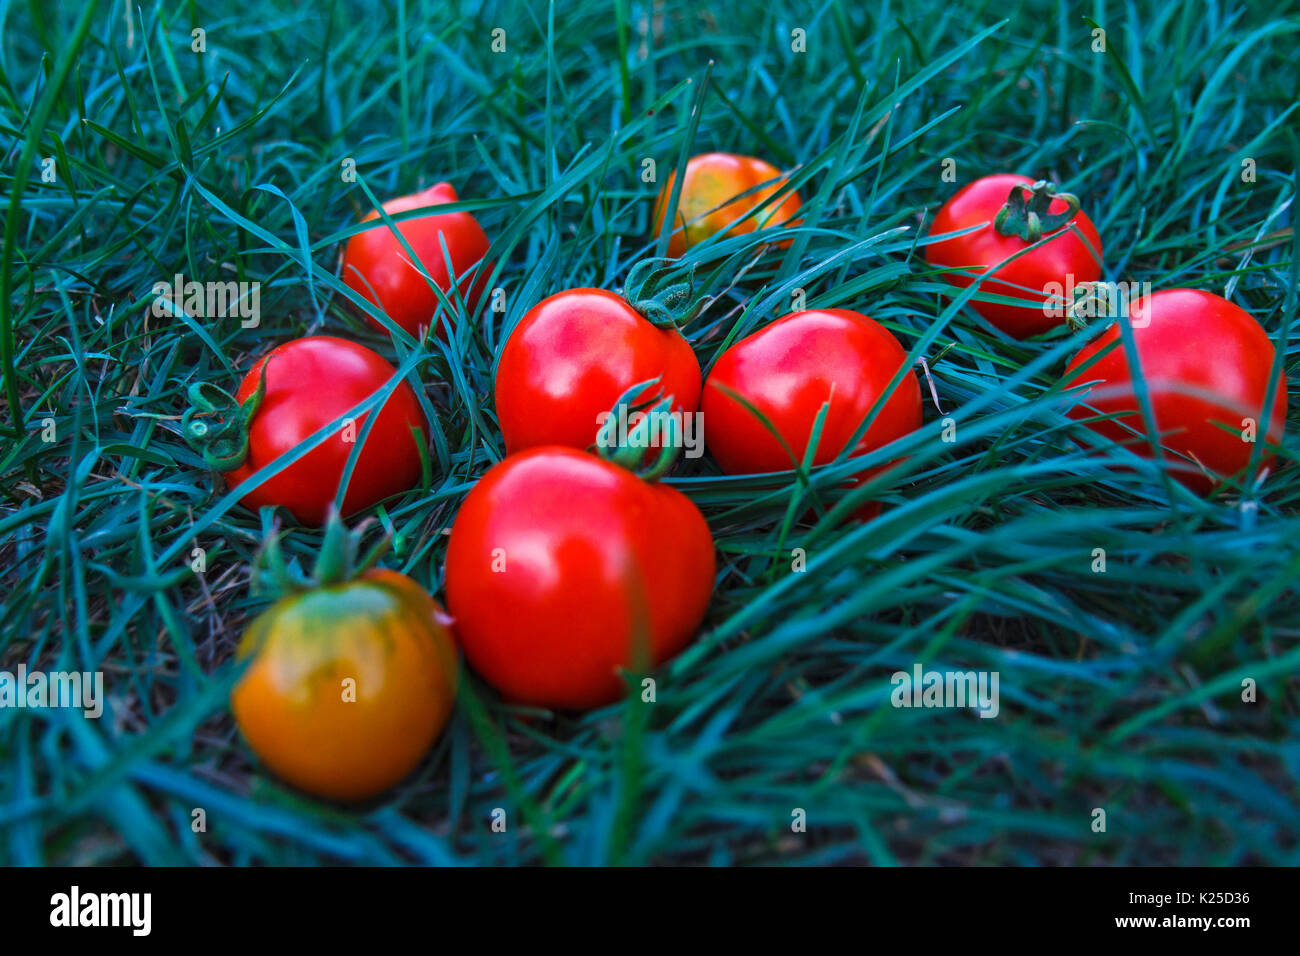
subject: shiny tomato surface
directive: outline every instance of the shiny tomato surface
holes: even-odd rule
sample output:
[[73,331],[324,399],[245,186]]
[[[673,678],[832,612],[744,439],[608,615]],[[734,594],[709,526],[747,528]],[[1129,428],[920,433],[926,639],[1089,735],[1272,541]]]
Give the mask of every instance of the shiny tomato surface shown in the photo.
[[[734,344],[718,358],[705,385],[702,402],[706,445],[725,472],[735,474],[787,471],[802,463],[821,407],[830,401],[813,462],[816,466],[830,462],[842,451],[906,359],[906,351],[889,331],[865,315],[841,308],[791,313]],[[855,448],[854,455],[874,450],[918,428],[922,420],[920,388],[914,373],[907,371]],[[727,393],[735,393],[763,414],[780,435],[779,439],[741,402]]]
[[[929,264],[991,276],[982,282],[979,292],[1022,300],[1024,305],[968,300],[969,306],[998,329],[1016,338],[1026,338],[1065,324],[1063,309],[1069,303],[1045,291],[1051,282],[1065,287],[1094,282],[1100,278],[1103,251],[1100,236],[1086,213],[1080,210],[1071,221],[1049,235],[1056,236],[1044,245],[1004,265],[997,265],[1033,244],[1024,238],[996,232],[993,222],[1015,185],[1028,186],[1035,182],[1028,177],[1012,174],[999,174],[981,178],[962,188],[939,209],[929,229],[932,237],[986,224],[972,232],[926,246],[925,255]],[[945,278],[960,289],[971,285],[976,276],[950,272]],[[1055,198],[1048,207],[1049,215],[1064,212],[1069,205]],[[1048,309],[1049,301],[1059,308]]]
[[508,457],[488,471],[468,494],[453,524],[446,560],[446,593],[458,640],[471,667],[510,701],[566,710],[579,710],[613,702],[625,692],[620,669],[655,666],[681,650],[695,635],[707,610],[715,573],[714,541],[703,517],[691,501],[673,488],[645,481],[617,465],[565,446],[542,446]]
[[[677,227],[669,239],[668,254],[673,257],[681,257],[688,248],[724,231],[728,237],[752,232],[767,227],[797,226],[801,199],[796,191],[791,191],[779,202],[770,204],[761,211],[750,215],[756,207],[783,187],[785,178],[777,168],[759,158],[715,152],[693,156],[686,165],[675,218]],[[654,233],[658,234],[663,226],[676,175],[674,169],[659,193],[652,216]],[[737,201],[737,197],[764,183],[771,183]],[[779,245],[788,246],[788,240]]]
[[[388,226],[380,222],[375,227],[351,236],[344,250],[342,273],[345,283],[363,297],[379,306],[395,323],[416,337],[421,327],[430,327],[439,304],[437,295],[411,261],[411,255]],[[475,218],[467,212],[432,213],[398,222],[396,226],[438,288],[454,300],[451,292],[455,278],[468,308],[472,311],[486,283],[487,268],[481,265],[473,282],[465,274],[486,256],[490,242]],[[453,186],[443,182],[415,194],[385,202],[382,207],[391,217],[409,210],[459,201]],[[362,221],[378,220],[378,213],[372,210]],[[367,322],[383,331],[383,326],[367,314]],[[453,268],[448,274],[447,255]]]
[[412,771],[428,751],[448,719],[457,691],[457,654],[446,620],[436,602],[407,576],[377,568],[352,581],[284,597],[254,621],[240,645],[239,658],[251,660],[231,696],[231,706],[242,735],[262,761],[281,778],[307,792],[338,800],[363,800],[392,787]]
[[[248,456],[241,466],[224,474],[225,485],[232,488],[379,390],[397,371],[375,351],[349,340],[323,335],[292,340],[277,347],[257,362],[243,380],[235,397],[242,403],[254,394],[265,365],[267,390],[249,426]],[[384,403],[360,453],[341,510],[349,515],[417,485],[422,474],[418,441],[426,441],[429,429],[412,388],[403,380]],[[250,510],[266,505],[284,506],[303,524],[322,525],[341,481],[346,463],[371,412],[360,415],[352,425],[346,424],[312,450],[240,499]]]
[[[1191,289],[1171,289],[1134,301],[1129,312],[1142,375],[1148,387],[1164,460],[1172,476],[1203,495],[1227,478],[1241,479],[1252,452],[1247,420],[1255,422],[1254,441],[1280,442],[1285,428],[1287,401],[1285,376],[1279,383],[1265,428],[1263,411],[1275,353],[1274,346],[1258,322],[1241,308],[1212,293]],[[1084,404],[1120,419],[1088,421],[1091,429],[1145,457],[1151,457],[1133,377],[1117,324],[1113,324],[1069,362],[1064,378],[1068,386],[1096,382],[1069,413],[1078,420],[1097,418]],[[1080,367],[1114,342],[1115,347],[1086,370]],[[1260,464],[1267,464],[1274,456],[1263,453]]]
[[551,443],[584,449],[593,445],[598,431],[597,416],[610,410],[633,385],[659,378],[658,392],[673,395],[672,410],[692,414],[698,409],[701,386],[700,366],[688,342],[673,328],[657,328],[620,296],[600,289],[582,288],[554,294],[529,311],[512,333],[501,353],[496,375],[495,400],[498,418],[508,453]]

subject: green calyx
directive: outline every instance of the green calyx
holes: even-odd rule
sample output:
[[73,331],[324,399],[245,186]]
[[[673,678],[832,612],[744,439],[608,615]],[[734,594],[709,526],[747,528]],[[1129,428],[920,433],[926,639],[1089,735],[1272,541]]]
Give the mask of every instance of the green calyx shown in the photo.
[[695,317],[703,307],[705,297],[695,298],[693,292],[695,264],[683,267],[674,259],[653,257],[641,261],[630,270],[624,289],[624,297],[634,309],[657,327],[680,327]]
[[1083,313],[1089,311],[1091,307],[1098,299],[1096,288],[1097,283],[1089,283],[1085,289],[1085,294],[1081,296],[1076,296],[1075,300],[1069,303],[1065,310],[1065,320],[1068,331],[1072,333],[1078,332],[1085,328],[1088,324],[1087,320],[1083,317]]
[[266,541],[255,568],[259,589],[268,591],[276,597],[341,584],[354,579],[374,567],[391,548],[391,537],[386,534],[367,550],[363,548],[363,539],[373,519],[367,519],[351,530],[346,527],[336,508],[331,507],[325,526],[323,539],[311,572],[306,574],[297,563],[286,559],[280,544],[282,533],[277,530]]
[[249,426],[265,395],[267,361],[263,363],[256,391],[241,405],[231,394],[208,382],[192,383],[187,391],[190,406],[183,415],[181,421],[182,436],[191,447],[201,454],[208,465],[220,472],[228,472],[237,468],[246,460],[249,441]]
[[[657,378],[632,386],[619,398],[598,432],[595,449],[597,455],[632,472],[647,481],[655,481],[671,469],[682,447],[682,425],[680,417],[672,414],[672,396],[660,393],[640,402],[635,402],[638,396],[658,385],[661,380]],[[660,451],[653,458],[649,458],[649,451],[657,445]]]
[[[1019,237],[1031,243],[1069,223],[1080,210],[1080,201],[1074,194],[1057,192],[1055,184],[1040,179],[1030,186],[1016,185],[1011,189],[1007,201],[999,211],[994,221],[994,230],[1000,234]],[[1052,215],[1048,211],[1054,198],[1065,201],[1069,207],[1064,211]],[[1030,194],[1029,199],[1024,198],[1027,190]]]

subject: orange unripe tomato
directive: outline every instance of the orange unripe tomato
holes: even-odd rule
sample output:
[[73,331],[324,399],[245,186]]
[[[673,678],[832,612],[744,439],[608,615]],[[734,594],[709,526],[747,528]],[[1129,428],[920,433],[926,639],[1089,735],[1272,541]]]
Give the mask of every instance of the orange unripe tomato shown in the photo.
[[[439,304],[437,295],[412,263],[410,254],[388,226],[382,224],[352,236],[345,247],[341,275],[348,286],[381,309],[397,324],[413,335],[418,335],[420,327],[430,327]],[[491,242],[475,218],[465,211],[427,215],[396,222],[397,228],[439,289],[454,301],[453,283],[457,281],[467,307],[472,310],[485,286],[488,269],[481,265],[472,284],[464,275],[487,254]],[[459,201],[452,185],[441,182],[421,192],[385,202],[382,209],[391,216],[414,209]],[[376,330],[385,331],[379,323],[367,314],[366,319]],[[364,223],[379,218],[374,210],[362,219]],[[449,275],[446,258],[450,259],[453,275]],[[440,322],[440,332],[445,333],[445,326]]]
[[[791,191],[779,202],[768,205],[755,214],[754,208],[783,187],[786,179],[778,169],[761,159],[725,153],[708,153],[692,157],[686,166],[675,218],[676,225],[668,246],[668,256],[681,257],[689,247],[731,227],[727,236],[750,233],[762,228],[800,225],[801,198],[796,191]],[[663,225],[676,174],[674,170],[660,191],[653,214],[653,232],[659,233]],[[734,198],[763,183],[771,183],[738,200]],[[790,244],[787,240],[776,245],[784,248]]]
[[282,598],[254,621],[240,644],[239,658],[253,658],[231,696],[232,710],[242,734],[256,754],[275,774],[304,791],[336,800],[362,800],[386,790],[407,776],[425,755],[449,718],[457,688],[457,654],[448,621],[436,602],[412,580],[391,570],[373,569],[346,583],[321,587]]

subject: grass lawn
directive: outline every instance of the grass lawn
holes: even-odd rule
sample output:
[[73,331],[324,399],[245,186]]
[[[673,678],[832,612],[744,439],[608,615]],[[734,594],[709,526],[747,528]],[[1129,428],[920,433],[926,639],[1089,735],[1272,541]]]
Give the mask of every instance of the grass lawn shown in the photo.
[[[1088,453],[1059,382],[1065,363],[1098,329],[1014,341],[950,298],[919,248],[934,210],[963,183],[1002,170],[1055,180],[1080,197],[1105,242],[1105,279],[1212,290],[1251,312],[1279,348],[1287,377],[1299,382],[1297,186],[1300,15],[1292,3],[805,2],[409,3],[14,4],[0,9],[0,203],[5,211],[0,303],[0,662],[5,670],[102,671],[108,700],[98,721],[68,709],[0,709],[0,861],[7,864],[668,863],[749,864],[1300,864],[1300,402],[1293,393],[1286,439],[1264,482],[1200,498],[1116,446]],[[361,340],[405,370],[432,423],[428,483],[373,510],[396,546],[386,562],[441,598],[447,531],[466,492],[504,453],[492,399],[494,363],[512,327],[544,296],[579,285],[619,290],[632,264],[663,249],[649,218],[659,185],[692,154],[714,150],[756,155],[793,172],[804,215],[784,250],[740,234],[689,251],[707,307],[684,330],[706,371],[724,347],[789,311],[800,289],[808,307],[864,311],[894,332],[917,366],[925,425],[884,454],[795,474],[724,477],[709,456],[683,461],[668,480],[699,504],[717,541],[718,571],[711,611],[695,644],[658,672],[658,700],[560,716],[508,705],[469,673],[449,727],[414,776],[382,798],[355,808],[319,801],[277,782],[240,740],[227,706],[237,640],[268,599],[250,584],[250,566],[277,516],[246,510],[179,435],[188,386],[205,379],[229,391],[271,346],[310,333]],[[391,337],[371,329],[344,297],[339,250],[376,202],[449,180],[492,239],[491,298],[446,341]],[[891,707],[891,673],[923,667],[998,672],[999,714]],[[155,284],[185,279],[259,282],[261,323],[154,311]],[[901,470],[848,500],[839,487],[860,463],[907,456]],[[281,517],[286,553],[310,564],[322,534]],[[875,496],[888,504],[876,521],[845,521],[853,506]]]

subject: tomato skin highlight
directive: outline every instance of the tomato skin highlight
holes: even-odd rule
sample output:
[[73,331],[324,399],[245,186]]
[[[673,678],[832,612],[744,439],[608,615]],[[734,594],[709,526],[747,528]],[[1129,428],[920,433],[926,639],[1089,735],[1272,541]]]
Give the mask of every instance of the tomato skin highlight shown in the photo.
[[[394,786],[415,768],[438,736],[451,713],[457,689],[458,661],[454,642],[438,604],[412,580],[391,570],[375,569],[354,580],[282,598],[253,622],[240,644],[239,658],[253,658],[231,695],[231,707],[244,739],[273,773],[302,790],[333,800],[364,800]],[[344,700],[344,679],[355,680],[355,701]]]
[[[892,333],[865,315],[841,308],[790,313],[734,344],[718,358],[706,382],[702,402],[706,444],[723,471],[731,475],[788,471],[797,466],[779,440],[741,403],[726,393],[735,392],[763,413],[801,463],[822,405],[830,401],[813,464],[831,463],[844,448],[908,355]],[[921,390],[915,374],[907,372],[855,448],[854,455],[871,451],[915,430],[922,423]],[[869,517],[878,509],[868,508],[858,516]]]
[[[315,335],[283,343],[258,361],[244,378],[235,397],[242,403],[255,393],[262,370],[266,365],[266,392],[250,424],[247,458],[241,466],[224,474],[225,486],[232,488],[381,388],[395,373],[394,367],[371,349],[346,339]],[[345,516],[414,487],[421,478],[420,453],[411,429],[416,428],[426,441],[429,428],[410,384],[402,381],[379,410],[378,417],[359,455],[341,510]],[[265,505],[283,506],[305,525],[321,525],[325,519],[356,441],[348,442],[341,430],[242,498],[240,503],[253,510]],[[370,411],[356,418],[354,439],[359,440]]]
[[[936,236],[987,223],[975,232],[927,245],[924,253],[930,265],[991,274],[980,286],[982,292],[1024,300],[1024,307],[970,299],[967,304],[997,329],[1018,339],[1040,334],[1064,324],[1064,315],[1046,315],[1044,308],[1050,297],[1043,291],[1050,282],[1068,286],[1067,276],[1072,276],[1075,287],[1100,279],[1103,248],[1097,229],[1085,212],[1079,211],[1069,223],[1051,234],[1055,237],[1040,248],[998,268],[992,267],[1033,244],[1018,236],[999,234],[992,224],[1014,185],[1031,186],[1034,180],[1014,173],[985,176],[963,187],[937,211],[928,234]],[[974,283],[974,277],[954,273],[943,276],[949,283],[963,289]],[[1063,212],[1069,205],[1055,198],[1048,209],[1051,214]]]
[[[406,332],[418,337],[420,328],[431,325],[439,303],[436,294],[410,260],[410,254],[388,227],[383,223],[349,238],[343,254],[342,275],[346,285],[378,307]],[[443,241],[468,310],[473,310],[486,284],[488,271],[485,263],[472,283],[464,275],[486,256],[491,242],[475,218],[466,212],[428,214],[396,223],[397,228],[437,286],[452,299],[453,277],[448,272],[442,248]],[[381,204],[389,216],[420,207],[458,202],[458,197],[452,185],[442,182],[423,191]],[[366,314],[366,321],[377,330],[387,331],[378,321]],[[380,216],[375,210],[363,217],[362,222],[377,220]],[[439,323],[439,334],[446,335],[445,323]]]
[[[728,236],[747,234],[766,227],[798,226],[801,201],[797,191],[790,192],[778,203],[767,207],[755,216],[750,216],[727,231],[727,227],[747,216],[754,208],[783,187],[786,177],[775,167],[760,158],[716,152],[694,156],[689,159],[685,169],[676,215],[677,226],[669,239],[668,256],[680,258],[689,247],[725,230]],[[674,168],[658,195],[652,216],[654,233],[658,234],[663,226],[676,175]],[[729,201],[766,181],[772,183],[737,202]],[[776,244],[780,248],[789,247],[790,239]]]
[[648,640],[649,666],[656,666],[687,646],[706,614],[716,568],[712,536],[702,515],[688,498],[670,487],[645,481],[617,465],[565,446],[542,446],[508,457],[488,471],[468,494],[453,524],[446,560],[446,593],[458,640],[470,666],[510,701],[563,710],[583,710],[619,700],[627,687],[617,670],[634,665],[635,640]]
[[540,302],[520,321],[501,352],[495,382],[495,405],[508,454],[553,443],[585,450],[594,444],[598,430],[597,415],[610,411],[621,396],[635,384],[658,378],[663,393],[673,395],[672,411],[688,414],[698,411],[702,374],[693,350],[679,331],[656,327],[619,296],[601,289],[581,288],[558,293]]
[[[1162,290],[1132,303],[1129,310],[1140,365],[1150,393],[1153,414],[1165,453],[1162,457],[1171,475],[1199,494],[1207,494],[1224,479],[1237,476],[1248,465],[1253,446],[1241,438],[1243,417],[1261,422],[1275,351],[1265,331],[1251,315],[1218,295],[1195,289]],[[1079,421],[1096,416],[1083,402],[1106,414],[1132,412],[1122,420],[1140,434],[1146,433],[1123,342],[1085,371],[1080,366],[1121,336],[1119,325],[1114,323],[1069,362],[1063,378],[1068,387],[1099,380],[1067,414]],[[1151,457],[1148,443],[1114,421],[1094,421],[1088,427],[1146,457]],[[1285,430],[1287,403],[1286,378],[1281,375],[1268,420],[1267,442],[1279,443]],[[1169,452],[1195,457],[1216,477],[1210,478],[1196,465]],[[1181,393],[1185,388],[1199,389],[1215,397]],[[1261,454],[1261,469],[1273,460],[1273,454]],[[1255,441],[1266,440],[1260,426]],[[1216,420],[1229,427],[1227,432],[1215,426]]]

